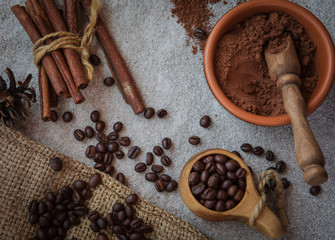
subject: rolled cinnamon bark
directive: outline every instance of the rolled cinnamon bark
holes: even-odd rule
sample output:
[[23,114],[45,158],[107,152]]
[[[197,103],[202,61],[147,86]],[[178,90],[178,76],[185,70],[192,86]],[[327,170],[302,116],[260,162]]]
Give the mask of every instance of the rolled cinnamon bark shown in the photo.
[[63,0],[63,17],[69,31],[76,34],[78,33],[78,0]]
[[53,29],[51,24],[42,6],[39,1],[40,0],[27,0],[25,3],[26,8],[28,13],[33,20],[36,15],[41,15],[46,23],[50,29]]
[[[85,99],[74,83],[70,70],[65,60],[61,50],[56,50],[50,53],[53,57],[55,62],[61,73],[66,84],[70,94],[75,104],[81,103],[85,101]],[[36,15],[34,19],[36,25],[40,31],[40,33],[44,36],[52,32],[47,25],[43,18],[39,15]],[[49,44],[54,40],[49,38],[46,42]]]
[[38,71],[38,81],[39,91],[40,103],[41,119],[46,122],[51,120],[51,109],[50,100],[49,81],[46,72],[43,66],[39,66]]
[[58,105],[58,96],[55,91],[53,87],[50,83],[50,80],[49,82],[49,86],[50,100],[50,104],[51,108],[56,108]]
[[[61,95],[66,97],[70,96],[68,90],[60,73],[53,59],[50,54],[46,54],[41,60],[41,62],[43,66],[46,71],[50,81],[54,88],[57,94],[57,95]],[[21,24],[34,44],[37,41],[41,38],[41,36],[39,32],[34,23],[26,11],[24,7],[19,5],[14,5],[11,9],[14,14]]]
[[[96,26],[96,35],[100,44],[100,45],[104,52],[107,63],[115,79],[116,84],[122,95],[126,103],[130,104],[135,114],[143,112],[145,107],[142,99],[139,92],[123,59],[114,41],[107,28],[99,17]],[[91,0],[79,0],[88,15],[90,14],[90,10]]]
[[[75,83],[78,88],[81,89],[85,88],[87,85],[87,78],[86,80],[84,69],[79,57],[76,51],[72,49],[63,49],[64,54],[72,74]],[[52,25],[54,30],[57,32],[64,31],[68,31],[68,30],[60,13],[53,0],[42,0],[41,2]]]

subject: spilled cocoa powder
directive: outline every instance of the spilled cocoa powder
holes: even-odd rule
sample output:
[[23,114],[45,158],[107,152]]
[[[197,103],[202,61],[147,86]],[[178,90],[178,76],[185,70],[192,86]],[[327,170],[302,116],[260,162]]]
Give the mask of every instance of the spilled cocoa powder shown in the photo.
[[229,99],[235,104],[246,111],[257,115],[268,116],[277,116],[285,113],[281,92],[277,87],[275,81],[271,80],[269,76],[264,55],[264,48],[267,46],[274,51],[278,51],[282,43],[281,39],[289,33],[291,34],[301,66],[301,91],[303,98],[307,101],[315,89],[317,82],[317,76],[315,52],[316,46],[305,31],[303,26],[293,17],[282,12],[274,12],[269,14],[262,14],[254,16],[235,26],[226,34],[221,39],[217,47],[215,59],[215,73],[219,84],[222,90]]

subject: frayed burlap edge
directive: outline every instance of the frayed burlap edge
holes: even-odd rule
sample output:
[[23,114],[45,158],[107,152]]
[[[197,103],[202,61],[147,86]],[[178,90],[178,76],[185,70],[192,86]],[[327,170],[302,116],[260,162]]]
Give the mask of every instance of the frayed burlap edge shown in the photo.
[[[64,185],[70,185],[74,180],[79,179],[87,180],[96,170],[81,163],[56,152],[29,139],[14,130],[8,128],[0,122],[0,225],[0,239],[28,239],[34,236],[36,229],[36,225],[32,226],[28,221],[28,208],[29,202],[33,199],[42,199],[47,191],[56,191]],[[147,236],[151,239],[207,239],[209,238],[191,225],[168,212],[152,205],[147,201],[141,198],[135,208],[138,216],[142,218],[146,224],[153,226],[154,232]],[[96,188],[93,193],[93,197],[88,202],[88,206],[90,210],[97,210],[102,213],[111,212],[111,206],[116,202],[124,202],[125,197],[133,192],[128,188],[121,184],[106,174],[102,174],[104,184]],[[87,217],[83,217],[80,225],[72,228],[68,233],[69,239],[73,236],[81,240],[90,239],[96,239],[97,234],[90,229]],[[49,166],[49,159],[57,155],[63,159],[63,169],[59,172],[54,172]],[[117,239],[110,230],[106,232],[110,239]]]

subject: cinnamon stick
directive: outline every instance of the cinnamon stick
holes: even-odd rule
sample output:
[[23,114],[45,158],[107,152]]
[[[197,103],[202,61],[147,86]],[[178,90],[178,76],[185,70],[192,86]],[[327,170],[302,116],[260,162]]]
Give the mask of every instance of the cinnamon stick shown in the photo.
[[[123,59],[114,41],[107,28],[103,22],[99,17],[96,26],[96,35],[100,44],[100,45],[104,52],[107,63],[115,79],[116,84],[122,95],[126,103],[130,104],[135,114],[143,112],[145,107],[142,99],[137,88]],[[80,0],[81,3],[87,14],[90,14],[90,10],[91,0]]]
[[38,71],[38,83],[39,89],[41,117],[43,121],[48,122],[46,121],[50,121],[51,117],[51,109],[50,100],[49,81],[46,72],[43,66],[39,66]]
[[[72,74],[75,83],[78,88],[81,89],[85,88],[87,85],[87,78],[86,80],[84,69],[79,57],[76,51],[72,49],[63,49],[64,54]],[[63,19],[53,0],[41,0],[42,4],[51,23],[53,27],[56,32],[64,31],[68,31]]]
[[49,82],[49,86],[50,100],[50,104],[51,108],[56,108],[58,105],[58,96],[55,91],[53,87],[50,83],[50,80]]
[[70,32],[78,34],[78,0],[63,0],[63,17],[68,28]]
[[[53,59],[50,54],[46,54],[41,60],[41,62],[43,66],[46,71],[51,83],[56,91],[57,95],[69,96],[69,93],[62,77]],[[19,5],[14,5],[11,9],[14,14],[21,24],[27,33],[33,43],[34,43],[41,38],[41,36],[34,23],[26,11],[24,7]]]
[[27,0],[25,3],[26,8],[28,13],[33,20],[36,15],[41,15],[41,16],[50,29],[52,29],[52,26],[42,6],[39,1],[40,0]]
[[[70,70],[63,55],[61,50],[56,50],[52,52],[51,51],[52,58],[53,57],[56,64],[61,73],[66,84],[70,94],[73,99],[74,103],[76,104],[84,102],[85,99],[74,83]],[[40,15],[36,15],[34,19],[35,22],[42,35],[44,36],[52,32],[47,25],[44,20]],[[51,38],[46,41],[48,45],[49,44],[54,41]]]

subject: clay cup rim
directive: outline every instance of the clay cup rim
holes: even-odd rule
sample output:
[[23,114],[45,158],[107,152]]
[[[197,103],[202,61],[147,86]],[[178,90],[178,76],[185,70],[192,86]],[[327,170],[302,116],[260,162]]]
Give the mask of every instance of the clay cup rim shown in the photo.
[[235,25],[254,15],[278,11],[282,11],[294,17],[304,26],[306,31],[317,46],[316,55],[316,61],[318,76],[318,82],[315,90],[306,104],[306,114],[309,115],[319,107],[328,95],[334,80],[334,69],[335,61],[334,46],[331,37],[326,29],[319,19],[306,9],[297,4],[284,0],[254,0],[239,5],[228,12],[219,20],[208,37],[204,53],[204,69],[206,78],[208,85],[218,102],[229,112],[240,119],[253,124],[265,126],[279,126],[289,124],[290,120],[287,114],[276,116],[260,116],[245,111],[231,102],[228,98],[222,91],[216,79],[214,68],[214,63],[216,48],[221,37]]

